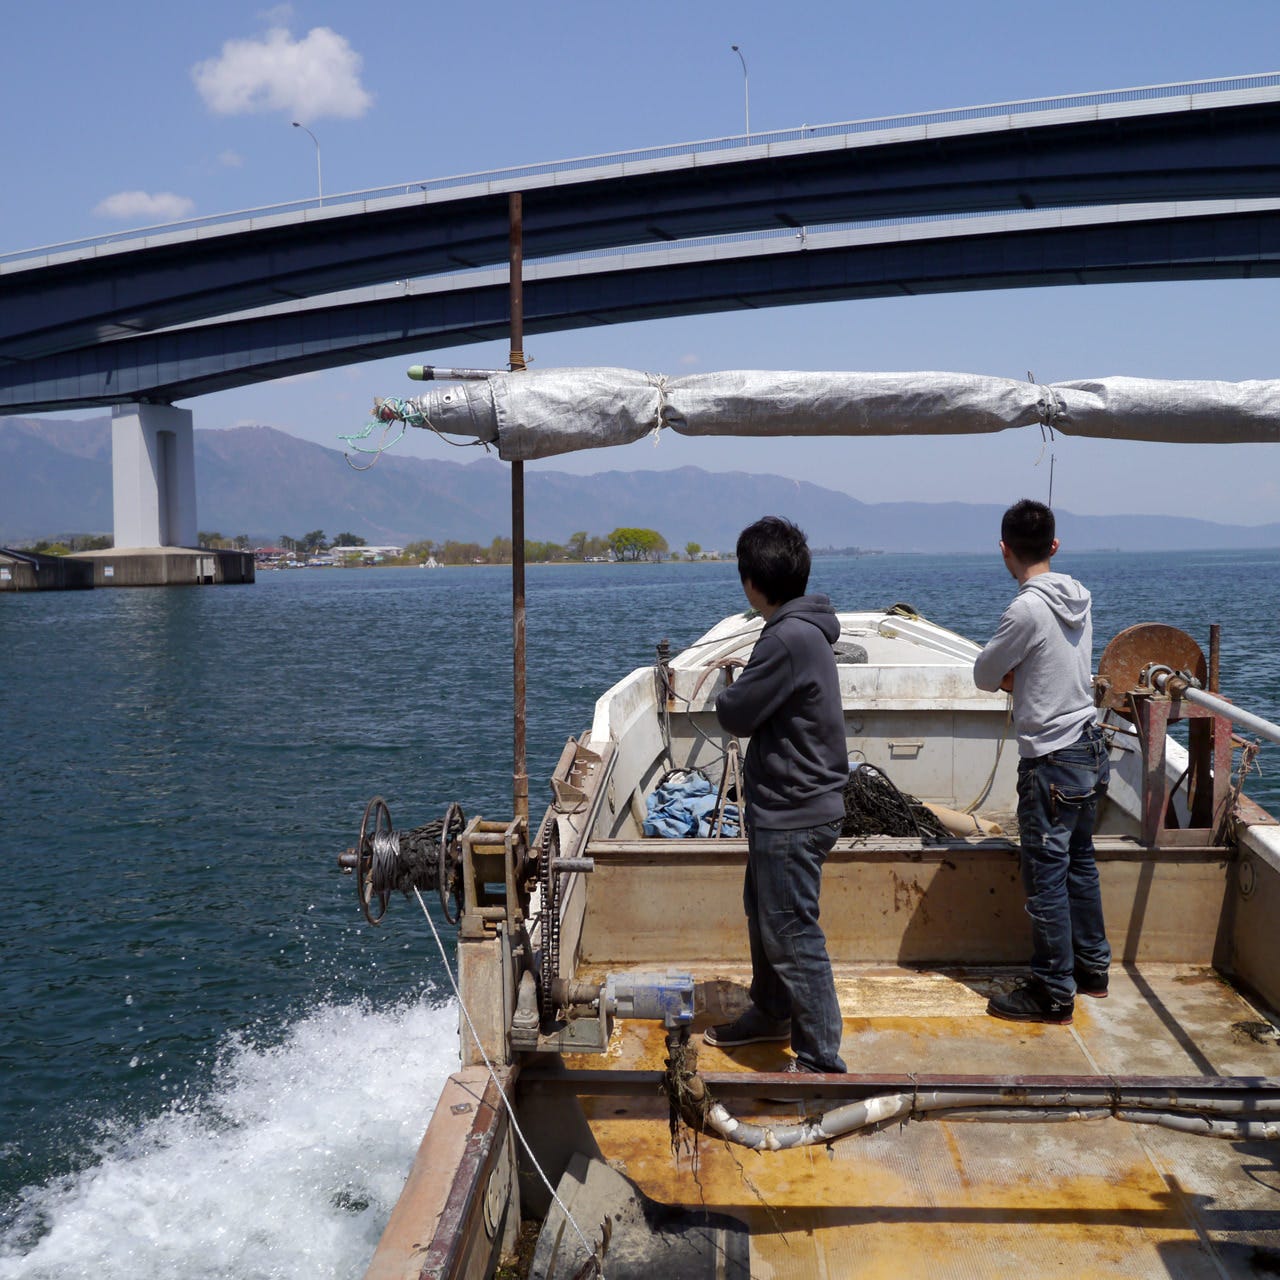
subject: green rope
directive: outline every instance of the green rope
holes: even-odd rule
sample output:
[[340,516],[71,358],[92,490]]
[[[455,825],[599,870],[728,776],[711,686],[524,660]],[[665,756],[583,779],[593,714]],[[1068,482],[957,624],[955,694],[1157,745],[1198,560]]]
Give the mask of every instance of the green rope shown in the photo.
[[[395,445],[406,433],[410,420],[399,408],[405,401],[382,401],[382,405],[390,405],[394,411],[394,418],[389,419],[377,418],[370,419],[361,431],[349,434],[339,434],[338,438],[348,444],[352,450],[362,453],[378,455]],[[375,429],[380,427],[384,430],[384,439],[372,448],[363,447],[359,442],[368,439]],[[395,420],[400,420],[403,424],[398,435],[388,442],[385,438]]]

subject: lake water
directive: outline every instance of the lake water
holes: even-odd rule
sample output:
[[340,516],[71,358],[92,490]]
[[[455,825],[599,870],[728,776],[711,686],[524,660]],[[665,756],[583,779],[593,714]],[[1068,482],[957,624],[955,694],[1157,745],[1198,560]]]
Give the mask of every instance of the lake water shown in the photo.
[[[455,798],[469,814],[510,815],[510,607],[506,569],[269,572],[247,588],[119,590],[0,597],[0,717],[6,758],[0,791],[0,1205],[0,1280],[81,1277],[344,1277],[360,1275],[397,1194],[443,1080],[455,1064],[455,1021],[439,956],[417,908],[396,897],[380,930],[366,926],[334,859],[354,838],[366,799],[381,793],[401,828],[439,817]],[[743,603],[732,564],[531,567],[528,574],[529,770],[535,808],[566,736],[588,726],[595,697],[670,638],[676,650]],[[1210,622],[1223,625],[1222,692],[1263,716],[1280,721],[1280,552],[1060,556],[1054,565],[1081,578],[1094,592],[1097,648],[1124,626],[1154,620],[1185,628],[1206,648]],[[996,556],[819,558],[810,585],[846,608],[908,602],[934,621],[985,641],[1014,587]],[[1280,809],[1280,747],[1265,747],[1250,795]]]

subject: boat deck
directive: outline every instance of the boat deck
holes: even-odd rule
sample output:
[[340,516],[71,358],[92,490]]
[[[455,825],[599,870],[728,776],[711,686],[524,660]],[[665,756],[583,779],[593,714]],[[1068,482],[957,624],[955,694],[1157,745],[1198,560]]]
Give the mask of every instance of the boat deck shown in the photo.
[[[1109,1119],[1051,1123],[925,1121],[850,1137],[825,1147],[762,1154],[704,1137],[677,1161],[669,1147],[664,1098],[651,1098],[585,1097],[584,1108],[604,1157],[656,1200],[722,1211],[747,1223],[751,1237],[751,1275],[759,1280],[822,1277],[1117,1277],[1246,1277],[1280,1274],[1280,1144],[1226,1141]],[[1034,1076],[1280,1077],[1280,1039],[1271,1023],[1214,970],[1170,963],[1113,969],[1109,999],[1078,998],[1073,1026],[1006,1023],[984,1014],[988,995],[1013,981],[1013,971],[992,969],[943,972],[836,965],[837,987],[845,1022],[842,1052],[851,1074]],[[781,1072],[791,1057],[784,1045],[758,1045],[728,1052],[701,1045],[698,1032],[743,1008],[748,969],[728,965],[697,975],[706,1006],[694,1025],[701,1072]],[[634,1021],[618,1023],[606,1054],[566,1057],[572,1069],[661,1070],[666,1051],[661,1026]],[[737,1098],[727,1104],[736,1115],[790,1121],[836,1103],[773,1103]]]

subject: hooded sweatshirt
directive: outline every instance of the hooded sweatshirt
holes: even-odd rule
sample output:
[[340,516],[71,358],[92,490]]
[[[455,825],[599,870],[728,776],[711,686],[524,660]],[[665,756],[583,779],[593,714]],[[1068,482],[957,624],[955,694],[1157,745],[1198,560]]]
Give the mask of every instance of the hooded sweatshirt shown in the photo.
[[1014,672],[1013,717],[1021,758],[1038,757],[1075,743],[1095,717],[1091,678],[1091,597],[1087,589],[1068,575],[1047,571],[1029,578],[1004,612],[995,634],[974,662],[974,679],[980,690],[997,691],[1006,673]]
[[844,817],[843,789],[848,777],[848,757],[837,667],[832,646],[841,633],[838,619],[826,595],[805,595],[783,603],[764,626],[745,669],[716,699],[717,720],[728,733],[751,737],[744,761],[744,783],[749,820],[760,828],[790,830],[820,825]]

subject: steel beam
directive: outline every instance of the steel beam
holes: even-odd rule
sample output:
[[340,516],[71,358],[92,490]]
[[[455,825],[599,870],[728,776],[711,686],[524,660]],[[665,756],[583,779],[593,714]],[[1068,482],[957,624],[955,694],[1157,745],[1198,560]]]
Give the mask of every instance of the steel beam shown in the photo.
[[[525,333],[542,333],[657,318],[816,302],[991,289],[1166,280],[1249,278],[1280,275],[1280,209],[1257,209],[1117,220],[1113,211],[1100,212],[1097,221],[1000,231],[961,224],[934,236],[889,229],[879,241],[854,233],[689,250],[663,255],[616,256],[594,263],[544,267],[525,281]],[[484,273],[378,296],[131,337],[28,360],[0,360],[0,410],[14,415],[155,399],[169,402],[307,371],[503,338],[508,334],[509,296],[506,277]]]
[[[850,133],[779,146],[764,145],[685,156],[677,161],[627,164],[519,179],[526,194],[523,243],[528,258],[766,228],[801,227],[850,220],[953,214],[975,211],[1280,194],[1279,101],[1231,101],[1219,106],[1152,113],[1148,105],[1119,106],[1062,122],[1053,112],[994,127],[990,119],[874,135]],[[507,254],[507,189],[499,182],[403,198],[163,234],[139,242],[0,266],[0,358],[23,360],[295,297],[502,262]]]

